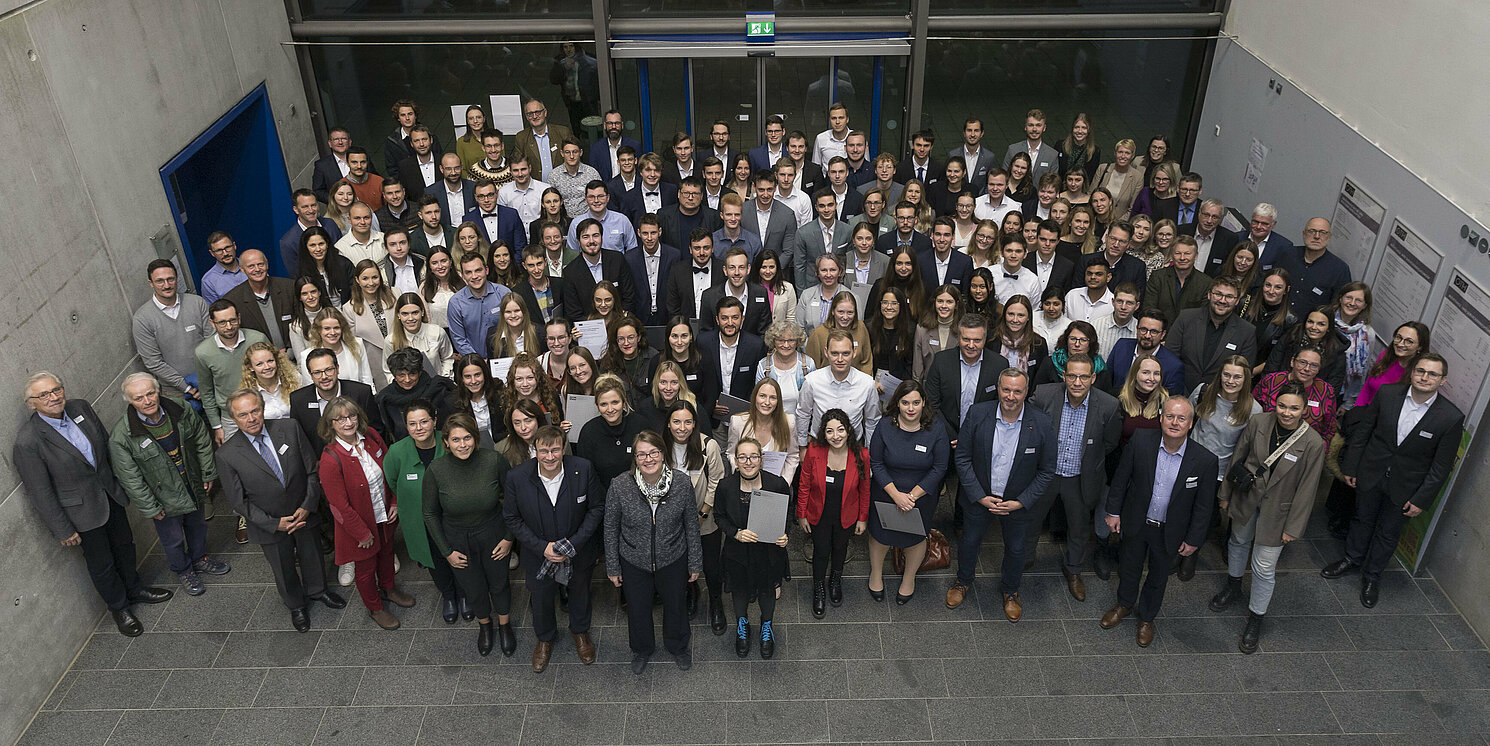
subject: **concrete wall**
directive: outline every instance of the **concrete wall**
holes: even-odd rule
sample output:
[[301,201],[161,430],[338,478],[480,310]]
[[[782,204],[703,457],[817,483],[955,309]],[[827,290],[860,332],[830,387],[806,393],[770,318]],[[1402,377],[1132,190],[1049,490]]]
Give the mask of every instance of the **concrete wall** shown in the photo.
[[[32,4],[3,0],[0,45],[0,172],[6,175],[5,197],[0,205],[0,347],[8,364],[0,368],[0,449],[0,579],[0,744],[16,738],[80,648],[102,611],[77,551],[60,547],[31,512],[10,463],[10,445],[18,422],[27,414],[18,393],[26,376],[42,367],[62,374],[70,397],[90,399],[107,422],[123,413],[116,382],[136,366],[129,339],[129,314],[150,295],[141,273],[155,254],[148,237],[172,222],[157,170],[253,88],[266,82],[292,182],[305,184],[316,152],[297,64],[291,50],[278,44],[290,38],[283,0],[47,0]],[[153,529],[141,523],[135,526],[142,553],[155,539]]]

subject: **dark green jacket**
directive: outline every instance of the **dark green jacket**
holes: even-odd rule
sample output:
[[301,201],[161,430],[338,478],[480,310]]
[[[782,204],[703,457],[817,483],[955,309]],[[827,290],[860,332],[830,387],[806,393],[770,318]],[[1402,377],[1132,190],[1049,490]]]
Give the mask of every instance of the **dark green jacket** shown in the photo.
[[[382,465],[387,483],[393,490],[401,515],[407,517],[399,521],[410,558],[427,569],[434,565],[428,534],[423,517],[423,498],[422,485],[426,468],[419,458],[417,447],[411,437],[405,437],[389,446]],[[437,430],[434,434],[435,446],[435,459],[445,455],[446,451],[443,445],[443,433]]]
[[166,451],[152,438],[135,410],[131,406],[110,433],[109,446],[115,474],[133,505],[144,515],[152,518],[164,510],[167,516],[183,515],[200,508],[206,498],[204,483],[217,479],[210,434],[203,420],[182,400],[162,394],[160,398],[161,408],[176,430],[185,463],[185,478],[179,473]]

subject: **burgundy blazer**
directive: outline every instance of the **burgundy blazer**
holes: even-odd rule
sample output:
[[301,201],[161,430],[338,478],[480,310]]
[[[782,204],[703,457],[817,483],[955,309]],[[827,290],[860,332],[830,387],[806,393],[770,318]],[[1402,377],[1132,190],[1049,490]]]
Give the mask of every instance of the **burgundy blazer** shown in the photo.
[[[379,554],[381,548],[372,505],[370,488],[359,461],[334,440],[322,452],[318,469],[326,500],[334,519],[335,563],[339,565],[372,558]],[[369,429],[365,437],[365,445],[372,457],[381,466],[388,450],[376,431]],[[390,513],[397,506],[394,492],[384,479],[384,501]],[[357,545],[371,536],[374,540],[370,547],[362,548]]]
[[[801,459],[796,513],[798,517],[807,519],[810,524],[816,525],[822,517],[826,492],[827,461],[829,448],[813,443],[804,450]],[[867,521],[870,499],[869,452],[861,447],[858,455],[865,468],[865,477],[861,479],[852,453],[846,465],[842,497],[841,520],[843,529],[851,528],[857,521]]]

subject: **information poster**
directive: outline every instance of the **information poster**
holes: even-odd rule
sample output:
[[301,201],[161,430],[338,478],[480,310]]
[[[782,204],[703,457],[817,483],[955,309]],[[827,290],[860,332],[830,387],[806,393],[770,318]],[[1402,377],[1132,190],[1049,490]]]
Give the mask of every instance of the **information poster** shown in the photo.
[[1371,283],[1374,293],[1372,312],[1374,328],[1384,343],[1389,344],[1394,330],[1404,322],[1422,319],[1433,283],[1441,266],[1444,256],[1398,218],[1388,234],[1384,256]]
[[1349,266],[1363,269],[1368,266],[1385,219],[1386,206],[1359,187],[1350,177],[1346,176],[1343,181],[1332,219],[1332,238],[1329,249],[1344,260]]
[[1482,383],[1490,366],[1490,294],[1457,269],[1453,273],[1433,325],[1432,349],[1443,355],[1448,363],[1448,376],[1439,390],[1465,412],[1472,410]]

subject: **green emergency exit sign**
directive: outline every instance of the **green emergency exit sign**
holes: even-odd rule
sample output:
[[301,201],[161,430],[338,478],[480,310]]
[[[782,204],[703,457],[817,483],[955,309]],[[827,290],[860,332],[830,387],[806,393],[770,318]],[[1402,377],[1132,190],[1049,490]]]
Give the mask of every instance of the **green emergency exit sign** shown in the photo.
[[747,23],[747,37],[767,37],[774,36],[774,21],[751,21]]

